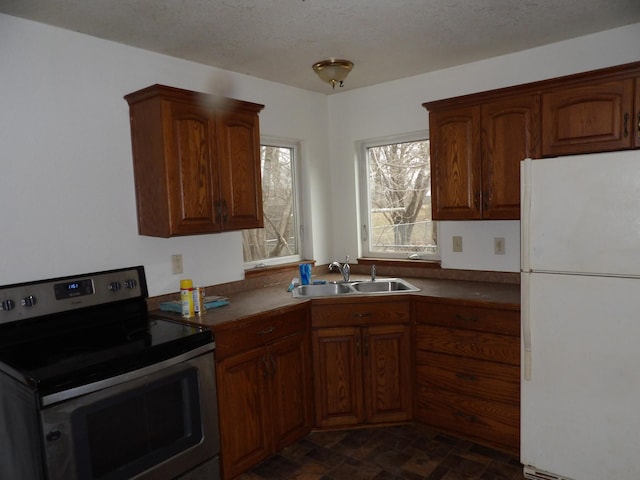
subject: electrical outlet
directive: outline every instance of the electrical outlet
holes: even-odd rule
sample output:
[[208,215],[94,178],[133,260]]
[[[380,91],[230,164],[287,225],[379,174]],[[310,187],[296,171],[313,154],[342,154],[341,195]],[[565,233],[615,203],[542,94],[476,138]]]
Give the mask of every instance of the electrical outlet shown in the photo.
[[183,261],[182,254],[175,254],[171,256],[172,273],[175,274],[182,274],[183,272]]
[[498,237],[494,238],[494,254],[499,255],[504,255],[505,253],[505,241],[504,237]]
[[453,236],[452,239],[452,246],[453,252],[462,252],[463,250],[462,236]]

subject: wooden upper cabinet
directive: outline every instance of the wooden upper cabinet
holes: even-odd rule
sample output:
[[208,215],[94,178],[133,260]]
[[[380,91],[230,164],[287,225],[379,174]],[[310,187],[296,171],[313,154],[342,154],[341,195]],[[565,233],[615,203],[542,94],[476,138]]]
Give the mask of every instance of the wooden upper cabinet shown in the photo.
[[522,159],[640,148],[640,61],[605,69],[464,96],[424,103],[429,113],[431,168],[432,218],[438,220],[520,219],[520,163]]
[[634,134],[634,142],[633,144],[634,148],[640,148],[640,76],[635,79],[635,90],[634,111],[635,115],[633,121],[635,127],[631,130]]
[[264,106],[230,99],[220,102],[207,95],[160,85],[155,85],[125,96],[130,108],[130,115],[139,234],[163,237],[199,234],[263,227],[263,219],[259,149],[259,112]]
[[259,157],[260,145],[259,129],[257,112],[251,108],[226,111],[218,115],[217,130],[219,154],[218,159],[220,178],[226,180],[220,182],[220,186],[222,202],[222,219],[226,230],[237,230],[249,228],[261,228],[263,224],[261,169]]
[[430,112],[429,121],[430,127],[431,174],[432,196],[432,215],[434,220],[479,219],[482,217],[480,193],[481,189],[480,137],[480,108],[474,106]]
[[[219,194],[219,184],[218,171],[214,166],[214,160],[217,156],[215,124],[208,111],[199,105],[174,101],[165,103],[163,107],[169,120],[170,132],[167,131],[165,157],[166,178],[164,181],[168,187],[167,203],[169,218],[169,224],[174,232],[184,234],[217,231],[221,230],[220,218],[215,209]],[[137,159],[136,179],[140,178],[138,192],[138,208],[143,214],[139,219],[139,225],[141,229],[153,231],[156,225],[165,223],[160,219],[144,215],[152,209],[154,198],[150,198],[150,189],[161,190],[158,185],[149,185],[145,173],[154,168],[154,157],[143,154]]]
[[467,107],[436,109],[430,113],[431,162],[432,168],[432,198],[433,218],[437,220],[510,219],[518,219],[520,214],[520,161],[528,157],[539,157],[539,126],[540,118],[539,95],[523,95],[501,98]]
[[482,115],[481,119],[482,135],[482,219],[518,219],[520,215],[520,161],[526,158],[540,158],[540,101],[538,95],[522,95],[495,100],[482,105]]
[[542,94],[542,116],[543,120],[542,151],[543,155],[550,156],[626,149],[638,146],[637,110],[634,110],[634,83],[638,81],[632,78],[592,82],[559,88]]

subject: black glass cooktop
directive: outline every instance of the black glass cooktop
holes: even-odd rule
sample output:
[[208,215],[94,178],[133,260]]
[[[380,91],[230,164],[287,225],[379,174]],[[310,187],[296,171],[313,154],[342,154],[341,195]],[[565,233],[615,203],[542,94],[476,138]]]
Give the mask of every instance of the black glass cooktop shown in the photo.
[[145,305],[133,301],[130,305],[118,305],[113,308],[102,308],[79,312],[59,318],[49,318],[27,324],[4,327],[0,332],[0,369],[26,383],[43,395],[54,393],[124,373],[171,358],[212,342],[212,333],[207,329],[183,324],[147,314]]

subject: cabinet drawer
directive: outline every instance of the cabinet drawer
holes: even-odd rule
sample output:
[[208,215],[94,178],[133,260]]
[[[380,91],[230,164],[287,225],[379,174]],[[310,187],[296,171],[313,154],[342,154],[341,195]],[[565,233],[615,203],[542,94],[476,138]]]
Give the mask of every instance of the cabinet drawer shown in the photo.
[[520,421],[519,408],[513,405],[490,401],[431,388],[419,387],[418,396],[418,419],[429,425],[499,446],[512,453],[517,453],[519,449],[520,433],[519,425]]
[[518,406],[520,401],[520,370],[517,366],[434,353],[419,351],[416,356],[416,368],[417,384],[427,388],[439,388],[451,391],[458,394],[475,396],[490,400],[509,403]]
[[312,314],[312,327],[321,327],[356,326],[362,325],[410,323],[410,305],[408,301],[392,301],[390,302],[369,302],[347,303],[323,305],[313,305],[311,310]]
[[516,366],[520,365],[520,344],[518,339],[514,337],[489,333],[426,325],[418,325],[417,330],[417,351],[425,351],[449,354],[475,359],[504,363]]
[[449,304],[422,302],[416,302],[416,319],[419,324],[423,323],[458,328],[498,333],[508,335],[520,336],[520,312],[511,310],[504,310],[493,308],[461,306]]
[[308,310],[306,306],[303,308],[256,320],[240,321],[226,329],[215,331],[216,351],[216,359],[219,360],[238,353],[263,345],[267,345],[291,334],[302,331],[308,328]]

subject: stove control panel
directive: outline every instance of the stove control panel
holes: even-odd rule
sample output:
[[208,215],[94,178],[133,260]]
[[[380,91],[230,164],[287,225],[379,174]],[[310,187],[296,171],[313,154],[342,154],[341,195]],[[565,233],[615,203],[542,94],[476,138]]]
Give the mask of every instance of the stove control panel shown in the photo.
[[85,274],[4,286],[0,286],[0,324],[23,320],[93,306],[102,305],[123,300],[138,298],[144,298],[148,296],[143,266]]

